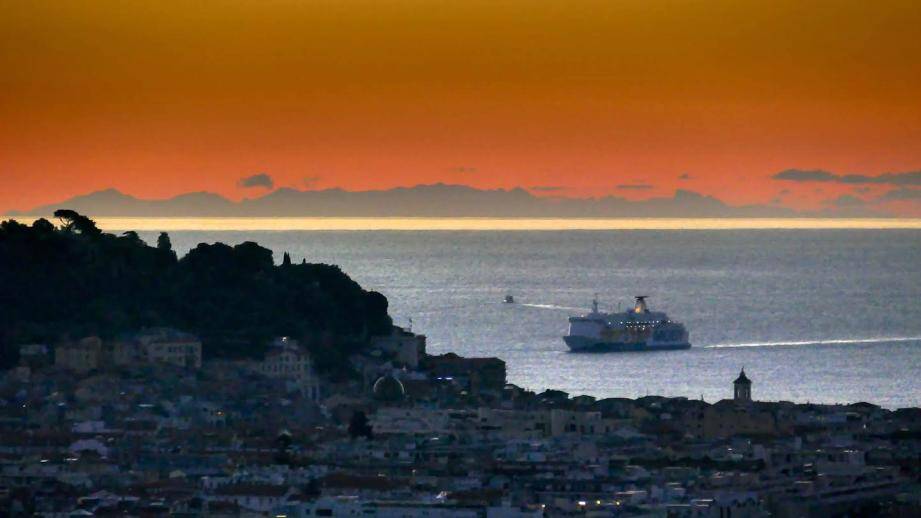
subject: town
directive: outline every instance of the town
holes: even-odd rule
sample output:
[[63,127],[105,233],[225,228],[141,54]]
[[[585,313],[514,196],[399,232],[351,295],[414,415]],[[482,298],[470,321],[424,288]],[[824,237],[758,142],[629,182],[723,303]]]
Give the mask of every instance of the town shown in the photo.
[[0,507],[10,516],[237,516],[534,517],[545,516],[780,517],[880,514],[915,516],[921,511],[921,409],[888,410],[871,404],[828,405],[757,401],[757,375],[742,370],[736,380],[726,380],[727,399],[717,402],[656,396],[600,399],[552,390],[537,393],[507,383],[505,363],[499,359],[427,354],[425,337],[393,325],[390,335],[372,337],[369,347],[349,357],[350,377],[322,376],[306,348],[292,338],[275,338],[261,359],[202,359],[202,342],[192,334],[169,328],[149,328],[108,340],[93,336],[70,342],[20,345],[18,365],[3,374],[0,388]]

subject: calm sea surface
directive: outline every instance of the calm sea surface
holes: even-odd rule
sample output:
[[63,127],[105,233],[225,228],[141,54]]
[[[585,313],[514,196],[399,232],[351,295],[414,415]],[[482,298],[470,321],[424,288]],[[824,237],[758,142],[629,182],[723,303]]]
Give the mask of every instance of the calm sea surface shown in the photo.
[[[181,254],[199,242],[258,242],[275,250],[277,261],[285,250],[295,259],[338,264],[363,286],[386,294],[395,323],[405,326],[411,317],[414,330],[427,335],[430,353],[451,351],[470,356],[497,356],[507,362],[510,382],[535,390],[558,388],[574,394],[633,397],[651,394],[718,400],[730,396],[731,382],[743,365],[752,381],[755,399],[826,403],[868,401],[888,407],[921,406],[921,230],[734,230],[479,231],[171,231],[174,245]],[[570,354],[560,338],[567,328],[567,317],[587,309],[595,291],[607,309],[630,305],[634,294],[650,295],[650,306],[688,325],[694,349],[654,353]],[[520,303],[509,305],[501,302],[508,292]],[[155,233],[143,232],[145,239],[155,240]]]

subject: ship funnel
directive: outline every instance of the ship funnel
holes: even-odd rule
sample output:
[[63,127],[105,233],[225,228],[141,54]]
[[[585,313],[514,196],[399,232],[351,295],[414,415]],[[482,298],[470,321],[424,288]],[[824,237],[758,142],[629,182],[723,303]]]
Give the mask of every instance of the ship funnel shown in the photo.
[[636,300],[634,309],[634,313],[640,314],[648,312],[645,300],[648,296],[635,296]]

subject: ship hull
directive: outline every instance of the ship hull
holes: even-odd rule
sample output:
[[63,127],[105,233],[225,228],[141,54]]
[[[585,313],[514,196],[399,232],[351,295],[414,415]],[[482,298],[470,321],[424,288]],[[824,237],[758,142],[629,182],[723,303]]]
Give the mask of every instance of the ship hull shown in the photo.
[[628,343],[622,342],[607,342],[582,336],[573,336],[563,336],[565,342],[572,352],[639,352],[689,349],[692,345],[688,342],[662,342],[650,344],[643,342]]

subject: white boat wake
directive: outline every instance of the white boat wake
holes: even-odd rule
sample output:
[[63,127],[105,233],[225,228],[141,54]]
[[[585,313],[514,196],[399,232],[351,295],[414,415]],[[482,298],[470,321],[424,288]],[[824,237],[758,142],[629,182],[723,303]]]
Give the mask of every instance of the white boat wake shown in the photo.
[[794,346],[817,345],[852,344],[888,343],[897,342],[906,342],[921,341],[921,336],[916,337],[883,337],[860,339],[830,339],[826,340],[792,341],[762,342],[750,343],[737,343],[717,344],[704,346],[703,348],[730,348],[753,347]]

